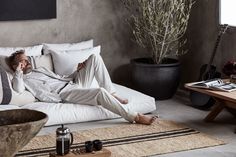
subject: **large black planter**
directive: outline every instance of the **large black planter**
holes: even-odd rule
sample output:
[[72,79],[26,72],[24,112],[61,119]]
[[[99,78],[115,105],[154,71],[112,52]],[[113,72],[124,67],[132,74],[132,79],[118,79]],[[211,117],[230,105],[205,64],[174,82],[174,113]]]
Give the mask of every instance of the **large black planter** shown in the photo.
[[175,59],[169,59],[171,58],[165,59],[165,60],[163,64],[153,64],[150,58],[137,58],[139,59],[135,59],[131,60],[132,74],[132,82],[134,86],[137,90],[153,97],[157,100],[162,100],[171,98],[176,92],[177,89],[180,81],[180,63]]

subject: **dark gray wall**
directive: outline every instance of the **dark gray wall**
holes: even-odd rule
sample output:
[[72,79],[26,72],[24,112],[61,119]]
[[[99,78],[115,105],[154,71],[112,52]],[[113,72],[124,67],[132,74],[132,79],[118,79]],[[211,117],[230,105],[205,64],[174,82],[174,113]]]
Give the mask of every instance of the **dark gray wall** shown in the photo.
[[[199,70],[202,65],[209,62],[212,53],[214,48],[218,33],[219,29],[219,4],[218,0],[197,0],[193,7],[191,15],[187,32],[189,53],[181,57],[183,65],[182,68],[182,83],[194,81],[198,79],[199,74]],[[222,68],[226,61],[233,59],[236,59],[236,32],[235,28],[229,28],[229,30],[222,36],[221,41],[219,45],[217,53],[214,59],[213,64],[217,66],[218,71],[221,72]],[[234,16],[236,15],[231,15]]]
[[[49,20],[14,21],[4,22],[0,22],[0,46],[28,46],[45,42],[56,43],[71,42],[75,42],[93,38],[96,45],[102,45],[102,50],[101,54],[107,67],[112,77],[113,81],[127,85],[129,81],[129,71],[128,64],[130,59],[146,55],[141,48],[137,47],[131,40],[131,33],[129,27],[124,21],[127,16],[126,11],[119,0],[57,0],[57,18]],[[186,82],[195,81],[198,77],[199,73],[199,69],[201,65],[208,62],[214,46],[218,31],[218,0],[197,0],[193,8],[187,33],[189,53],[181,57],[182,63],[182,84]],[[223,37],[217,54],[214,61],[220,71],[225,61],[233,58],[236,59],[236,30],[229,30]]]

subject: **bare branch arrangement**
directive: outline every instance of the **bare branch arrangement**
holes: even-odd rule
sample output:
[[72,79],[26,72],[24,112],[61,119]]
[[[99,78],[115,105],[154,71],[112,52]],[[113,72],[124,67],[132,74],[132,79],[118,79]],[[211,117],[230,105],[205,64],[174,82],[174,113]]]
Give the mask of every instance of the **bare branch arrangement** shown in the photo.
[[133,34],[137,43],[141,46],[151,51],[151,56],[155,64],[162,63],[163,59],[167,57],[179,56],[187,52],[182,48],[185,44],[187,40],[184,36],[186,31],[191,10],[194,0],[123,0],[125,7],[130,11],[131,15],[128,21],[133,30]]

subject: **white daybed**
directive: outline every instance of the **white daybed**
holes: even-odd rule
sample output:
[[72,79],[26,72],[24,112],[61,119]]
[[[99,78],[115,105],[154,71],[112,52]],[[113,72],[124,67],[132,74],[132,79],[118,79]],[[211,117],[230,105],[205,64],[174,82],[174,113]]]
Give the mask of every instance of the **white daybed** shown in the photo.
[[[26,104],[22,103],[22,95],[21,98],[21,105],[12,103],[13,102],[18,102],[17,99],[6,105],[0,105],[0,110],[15,109],[31,109],[41,111],[45,113],[49,116],[49,119],[45,126],[60,124],[73,123],[90,121],[99,120],[116,118],[120,117],[111,112],[99,106],[93,106],[80,104],[58,103],[32,102],[34,101],[30,102],[27,93]],[[117,95],[121,97],[129,99],[129,103],[123,106],[140,113],[148,113],[156,110],[155,100],[154,98],[141,93],[126,87],[120,85],[114,84],[117,91]],[[46,46],[46,47],[54,50],[63,48],[67,50],[79,48],[77,47],[87,48],[93,46],[93,40],[89,40],[89,41],[71,44],[49,44],[31,47],[21,48],[0,48],[0,55],[6,54],[8,52],[5,56],[9,56],[9,54],[13,52],[17,49],[25,49],[28,55],[40,56],[41,57],[36,57],[35,62],[42,64],[46,64],[49,69],[53,66],[48,64],[48,55],[45,61],[45,56],[41,54],[42,50],[41,49]],[[4,67],[3,60],[0,60],[0,66]],[[54,70],[57,70],[55,66],[56,65],[54,62]],[[90,49],[88,53],[92,52]],[[35,51],[41,51],[36,53]],[[83,54],[87,54],[84,51]],[[0,99],[2,94],[0,93]],[[46,52],[44,49],[44,53]],[[0,79],[1,84],[1,78]],[[1,85],[0,83],[0,89]],[[1,104],[1,98],[0,103]]]
[[[34,103],[27,104],[20,107],[16,105],[0,105],[0,110],[13,109],[18,109],[22,108],[27,109],[31,109],[41,111],[45,113],[49,116],[49,120],[46,124],[46,126],[58,124],[72,123],[99,120],[106,119],[110,119],[119,117],[120,116],[116,115],[109,111],[101,107],[97,106],[92,106],[80,104],[57,103],[34,102]],[[156,110],[155,102],[154,98],[151,97],[131,89],[120,85],[115,84],[115,87],[117,90],[118,95],[129,99],[129,103],[125,106],[132,110],[142,113],[148,113],[153,111]]]

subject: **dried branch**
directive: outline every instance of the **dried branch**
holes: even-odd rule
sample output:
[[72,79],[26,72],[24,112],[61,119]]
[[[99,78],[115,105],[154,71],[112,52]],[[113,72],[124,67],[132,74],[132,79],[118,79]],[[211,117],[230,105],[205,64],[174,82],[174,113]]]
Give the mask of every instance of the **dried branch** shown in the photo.
[[129,19],[129,23],[133,30],[133,34],[136,42],[141,46],[148,49],[152,53],[153,61],[158,64],[162,62],[163,58],[173,56],[178,56],[187,52],[182,49],[186,42],[186,39],[184,39],[184,35],[186,31],[188,23],[190,13],[194,0],[123,0],[125,7],[130,11],[131,15]]

